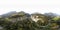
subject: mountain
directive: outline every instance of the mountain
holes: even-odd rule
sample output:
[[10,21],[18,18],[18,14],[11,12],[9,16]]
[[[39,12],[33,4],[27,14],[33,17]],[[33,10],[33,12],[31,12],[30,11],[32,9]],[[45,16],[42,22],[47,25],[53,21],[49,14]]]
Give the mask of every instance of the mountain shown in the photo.
[[1,15],[4,19],[5,18],[11,16],[12,14],[16,14],[18,12],[14,11],[11,11],[13,12],[9,12],[5,14]]
[[50,18],[52,18],[56,16],[58,16],[58,14],[49,12],[50,13],[44,13],[44,15]]
[[[3,27],[4,30],[58,30],[59,29],[60,23],[59,22],[60,22],[60,21],[58,22],[57,20],[58,23],[56,23],[56,21],[53,22],[52,21],[49,21],[49,17],[54,17],[54,16],[57,16],[57,14],[54,14],[54,13],[45,13],[45,14],[35,13],[35,14],[29,14],[29,13],[26,13],[22,11],[21,12],[12,11],[12,12],[6,13],[6,14],[1,15],[0,17],[2,17],[2,18],[0,18],[0,26]],[[35,19],[35,21],[33,21]],[[54,19],[55,21],[56,19]],[[57,18],[57,19],[59,19]],[[48,16],[48,17],[47,16]],[[36,21],[37,20],[37,21]],[[36,22],[35,22],[36,21]],[[59,23],[59,24],[58,23]]]

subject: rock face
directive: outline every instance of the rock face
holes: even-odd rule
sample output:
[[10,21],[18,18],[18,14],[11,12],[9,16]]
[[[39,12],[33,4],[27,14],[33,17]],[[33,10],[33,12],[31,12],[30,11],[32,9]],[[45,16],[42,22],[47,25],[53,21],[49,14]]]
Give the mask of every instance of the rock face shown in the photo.
[[41,14],[32,14],[31,17],[32,20],[36,22],[39,20],[43,22],[46,20],[48,20],[47,17]]
[[[32,15],[31,18],[33,21],[37,22],[38,20],[41,20],[43,22],[42,20],[43,20],[42,18],[39,18],[39,16],[38,15]],[[42,16],[41,16],[42,17]]]
[[31,17],[31,19],[37,23],[39,25],[44,26],[49,24],[49,22],[48,17],[47,17],[42,14],[32,14]]

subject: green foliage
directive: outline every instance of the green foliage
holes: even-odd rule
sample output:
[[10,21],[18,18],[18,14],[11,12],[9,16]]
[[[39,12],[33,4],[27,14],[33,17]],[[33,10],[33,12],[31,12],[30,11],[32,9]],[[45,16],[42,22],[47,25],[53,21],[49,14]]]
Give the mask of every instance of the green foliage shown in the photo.
[[60,20],[60,16],[57,16],[52,19],[53,20],[55,21]]
[[[6,18],[2,18],[1,16],[0,21],[0,26],[3,27],[4,30],[59,30],[57,28],[59,27],[55,28],[51,28],[53,27],[60,26],[55,22],[56,23],[52,23],[52,21],[51,20],[57,21],[55,20],[60,20],[60,17],[55,17],[51,19],[49,19],[50,17],[48,15],[48,17],[42,14],[36,13],[38,14],[31,14],[34,16],[40,16],[38,17],[39,19],[37,22],[33,21],[29,16],[28,18],[25,12],[20,12],[16,14],[14,14]],[[39,20],[43,19],[41,20],[45,22],[43,23]],[[22,21],[21,19],[22,17]],[[29,13],[29,15],[30,15],[30,14]],[[11,20],[13,21],[10,21]],[[16,22],[13,22],[14,21]]]

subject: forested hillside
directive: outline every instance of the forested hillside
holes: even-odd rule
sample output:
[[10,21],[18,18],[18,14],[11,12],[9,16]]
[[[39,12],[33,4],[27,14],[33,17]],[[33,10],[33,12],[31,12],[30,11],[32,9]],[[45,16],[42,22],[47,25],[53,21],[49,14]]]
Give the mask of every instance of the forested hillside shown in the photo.
[[60,15],[58,15],[54,13],[47,13],[43,14],[39,13],[31,13],[33,14],[26,13],[22,11],[20,12],[10,12],[6,14],[0,15],[0,30],[60,30]]

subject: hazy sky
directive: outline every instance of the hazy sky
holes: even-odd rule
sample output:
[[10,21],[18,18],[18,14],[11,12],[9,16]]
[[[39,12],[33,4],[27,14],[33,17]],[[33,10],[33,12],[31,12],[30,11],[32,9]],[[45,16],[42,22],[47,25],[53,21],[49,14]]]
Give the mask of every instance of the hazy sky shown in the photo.
[[29,13],[39,12],[42,13],[51,12],[55,13],[60,14],[60,0],[0,0],[0,15],[3,14],[4,14],[11,11],[18,11],[16,12],[21,11],[23,11]]

